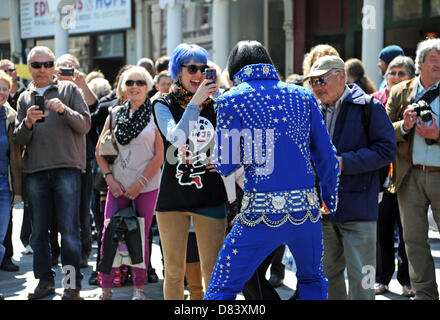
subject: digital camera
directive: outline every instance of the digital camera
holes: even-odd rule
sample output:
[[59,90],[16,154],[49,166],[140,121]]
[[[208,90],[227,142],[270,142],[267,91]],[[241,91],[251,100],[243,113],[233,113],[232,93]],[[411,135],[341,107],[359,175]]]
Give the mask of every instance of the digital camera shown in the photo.
[[409,107],[410,107],[414,108],[414,112],[416,112],[418,117],[421,117],[422,121],[426,123],[427,122],[431,121],[433,117],[432,114],[433,112],[430,105],[425,101],[423,100],[421,100],[417,102],[410,105]]

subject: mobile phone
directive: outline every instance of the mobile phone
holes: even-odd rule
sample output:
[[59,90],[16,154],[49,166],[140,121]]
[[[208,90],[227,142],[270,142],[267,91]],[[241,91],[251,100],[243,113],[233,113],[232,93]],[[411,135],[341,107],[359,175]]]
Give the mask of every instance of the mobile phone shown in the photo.
[[72,68],[60,68],[60,75],[63,76],[73,76],[74,72],[74,69]]
[[216,83],[217,76],[216,75],[216,69],[212,68],[207,68],[205,71],[205,79],[212,80],[212,83]]
[[[38,107],[43,113],[44,115],[45,109],[45,101],[44,96],[39,95],[35,95],[35,105],[39,106]],[[45,119],[43,118],[36,121],[37,122],[44,122]]]

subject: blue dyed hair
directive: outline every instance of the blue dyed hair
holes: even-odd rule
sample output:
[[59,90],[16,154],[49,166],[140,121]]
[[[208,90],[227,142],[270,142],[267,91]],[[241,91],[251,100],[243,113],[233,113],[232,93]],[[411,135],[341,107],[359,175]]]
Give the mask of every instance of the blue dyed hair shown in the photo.
[[193,63],[204,63],[206,64],[209,58],[209,54],[207,50],[195,44],[182,43],[177,46],[174,50],[170,58],[169,67],[169,72],[173,80],[176,81],[178,80],[178,76],[181,71],[181,65],[189,63],[193,59]]

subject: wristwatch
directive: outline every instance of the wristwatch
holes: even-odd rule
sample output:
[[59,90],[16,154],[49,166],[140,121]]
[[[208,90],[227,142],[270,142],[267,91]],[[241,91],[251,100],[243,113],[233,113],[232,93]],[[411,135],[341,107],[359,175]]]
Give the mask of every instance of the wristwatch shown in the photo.
[[112,175],[112,172],[111,171],[103,174],[105,180],[107,177],[107,176]]

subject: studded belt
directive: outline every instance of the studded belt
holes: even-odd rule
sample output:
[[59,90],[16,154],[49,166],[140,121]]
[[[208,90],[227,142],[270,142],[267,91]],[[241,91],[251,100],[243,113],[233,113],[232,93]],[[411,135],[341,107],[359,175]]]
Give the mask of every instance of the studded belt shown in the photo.
[[[254,226],[262,222],[271,227],[278,227],[288,221],[295,225],[299,225],[303,223],[309,218],[312,223],[318,222],[320,215],[319,213],[313,218],[312,211],[319,209],[321,205],[315,188],[307,188],[305,189],[259,193],[245,192],[243,197],[241,211],[236,218],[241,220],[245,225]],[[303,212],[305,214],[300,218],[294,217],[293,214]],[[275,219],[271,219],[266,215],[271,214],[280,215]]]

